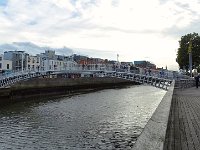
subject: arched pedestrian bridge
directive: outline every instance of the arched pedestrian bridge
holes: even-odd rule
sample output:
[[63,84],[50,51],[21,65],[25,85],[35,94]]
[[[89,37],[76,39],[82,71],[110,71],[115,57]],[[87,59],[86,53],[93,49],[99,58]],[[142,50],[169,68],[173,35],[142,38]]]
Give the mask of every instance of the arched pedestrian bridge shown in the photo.
[[145,74],[139,74],[128,72],[107,71],[105,70],[66,70],[64,71],[53,71],[33,72],[17,72],[9,74],[10,75],[2,76],[0,78],[0,88],[5,88],[10,86],[20,81],[24,81],[28,80],[32,78],[37,78],[43,76],[47,76],[62,74],[68,74],[72,73],[75,74],[87,75],[91,75],[94,77],[114,77],[132,81],[136,82],[140,84],[146,84],[167,90],[168,88],[172,82],[173,78],[172,76],[168,77],[160,77],[159,74],[151,74],[153,75]]

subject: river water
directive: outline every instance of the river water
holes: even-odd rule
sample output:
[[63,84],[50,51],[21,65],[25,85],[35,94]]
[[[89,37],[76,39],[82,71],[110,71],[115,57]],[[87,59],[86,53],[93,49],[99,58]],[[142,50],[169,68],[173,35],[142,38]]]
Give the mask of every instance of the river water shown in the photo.
[[84,150],[101,149],[131,149],[140,133],[160,102],[166,91],[156,88],[148,86],[131,86],[126,88],[116,89],[109,89],[83,94],[78,94],[73,96],[56,99],[50,99],[46,101],[38,102],[23,102],[17,103],[11,106],[7,106],[0,109],[0,149],[49,149],[55,150],[56,149]]

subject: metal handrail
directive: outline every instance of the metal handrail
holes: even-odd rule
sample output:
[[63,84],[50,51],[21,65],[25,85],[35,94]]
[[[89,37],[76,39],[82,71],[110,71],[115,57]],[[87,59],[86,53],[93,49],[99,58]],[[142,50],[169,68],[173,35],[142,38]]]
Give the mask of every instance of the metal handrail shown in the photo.
[[35,71],[31,71],[27,70],[15,72],[14,71],[9,74],[5,74],[4,76],[0,76],[0,87],[5,87],[13,84],[19,81],[25,80],[29,79],[33,77],[44,75],[51,72],[64,73],[76,72],[79,73],[90,72],[97,75],[102,76],[111,76],[121,78],[125,78],[129,80],[134,80],[137,82],[143,83],[148,81],[149,83],[150,81],[153,86],[153,84],[155,85],[158,83],[153,83],[151,82],[156,82],[158,80],[163,82],[162,80],[166,81],[164,82],[172,81],[174,77],[168,74],[164,75],[161,75],[159,71],[152,71],[151,73],[142,71],[139,73],[137,73],[131,72],[126,69],[115,69],[108,67],[110,68],[105,68],[103,69],[99,67],[87,68],[85,68],[79,65],[80,66],[71,67],[71,69],[65,70],[56,70],[40,71],[42,70]]

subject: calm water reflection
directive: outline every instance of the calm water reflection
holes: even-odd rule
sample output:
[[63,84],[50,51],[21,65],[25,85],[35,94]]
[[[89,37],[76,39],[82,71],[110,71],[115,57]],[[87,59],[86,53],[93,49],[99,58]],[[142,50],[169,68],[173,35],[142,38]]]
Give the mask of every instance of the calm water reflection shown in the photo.
[[165,93],[163,90],[147,86],[134,86],[124,89],[112,89],[99,91],[91,93],[77,95],[54,100],[54,99],[47,101],[38,103],[34,102],[17,103],[17,104],[0,109],[0,149],[68,149],[72,150],[87,149],[131,149],[132,146],[155,109],[160,102]]

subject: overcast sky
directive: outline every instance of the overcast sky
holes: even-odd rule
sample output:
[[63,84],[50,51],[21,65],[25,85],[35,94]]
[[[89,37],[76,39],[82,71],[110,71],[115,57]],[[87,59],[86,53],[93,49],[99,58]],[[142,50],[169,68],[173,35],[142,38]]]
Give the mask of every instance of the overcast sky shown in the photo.
[[182,35],[193,32],[199,32],[200,28],[200,2],[196,0],[116,0],[0,0],[0,44],[16,42],[32,42],[41,46],[46,46],[61,47],[65,46],[73,48],[80,48],[93,49],[101,51],[109,51],[113,52],[113,58],[116,58],[118,53],[120,61],[148,60],[153,62],[159,67],[164,67],[167,65],[169,69],[177,69],[178,67],[175,61],[178,42]]

